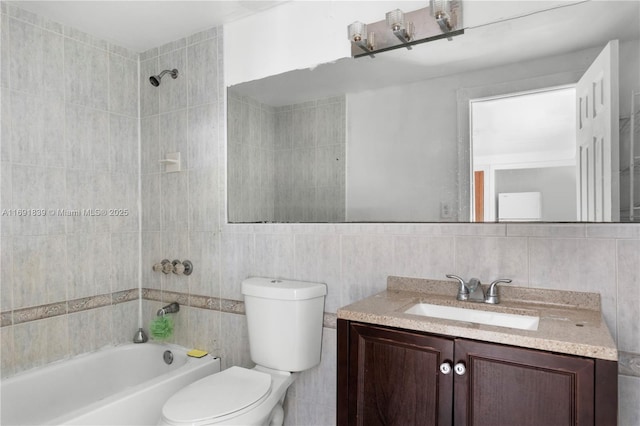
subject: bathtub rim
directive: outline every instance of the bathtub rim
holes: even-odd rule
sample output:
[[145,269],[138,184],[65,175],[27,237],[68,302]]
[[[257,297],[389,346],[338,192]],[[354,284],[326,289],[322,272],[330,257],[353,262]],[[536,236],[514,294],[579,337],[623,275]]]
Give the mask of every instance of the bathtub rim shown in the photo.
[[[138,347],[145,345],[152,345],[157,347],[161,354],[163,347],[175,353],[179,353],[185,357],[185,362],[174,369],[154,377],[149,380],[124,388],[114,393],[56,417],[46,419],[43,424],[62,425],[74,419],[85,415],[101,407],[113,404],[125,397],[132,397],[146,391],[151,387],[168,383],[180,376],[186,375],[196,370],[211,368],[216,371],[207,374],[212,374],[221,370],[221,362],[220,357],[208,354],[200,358],[191,357],[185,354],[191,349],[174,343],[160,342],[149,342],[141,344],[135,344],[131,342],[120,344],[108,345],[90,352],[86,352],[30,369],[1,380],[2,385],[18,381],[40,372],[45,373],[46,369],[55,369],[66,363],[70,363],[101,354],[105,356],[110,352],[125,350],[134,350]],[[5,420],[0,418],[0,423],[5,424]]]

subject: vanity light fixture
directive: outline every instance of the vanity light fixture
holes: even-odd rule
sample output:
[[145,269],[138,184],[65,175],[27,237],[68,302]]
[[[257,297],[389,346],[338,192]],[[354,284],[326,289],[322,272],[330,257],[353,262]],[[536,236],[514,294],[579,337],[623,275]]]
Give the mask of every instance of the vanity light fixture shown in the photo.
[[410,50],[411,46],[405,43],[412,41],[413,36],[414,28],[413,22],[405,22],[404,14],[399,8],[394,10],[386,13],[386,21],[387,25],[391,30],[396,37]]
[[354,58],[365,56],[374,57],[374,53],[378,53],[403,47],[411,50],[413,45],[445,38],[449,40],[453,37],[464,33],[462,26],[462,0],[428,0],[430,6],[406,13],[399,9],[386,13],[385,20],[367,24],[356,21],[348,26],[348,37],[351,43],[351,53]]
[[375,55],[369,53],[375,49],[374,33],[367,33],[367,25],[361,22],[357,21],[348,26],[348,37],[351,42],[358,47],[368,54],[372,57]]
[[[452,31],[453,25],[450,12],[452,8],[452,0],[430,0],[430,8],[431,16],[436,19],[436,21],[443,32],[446,33]],[[449,37],[448,40],[452,40]]]

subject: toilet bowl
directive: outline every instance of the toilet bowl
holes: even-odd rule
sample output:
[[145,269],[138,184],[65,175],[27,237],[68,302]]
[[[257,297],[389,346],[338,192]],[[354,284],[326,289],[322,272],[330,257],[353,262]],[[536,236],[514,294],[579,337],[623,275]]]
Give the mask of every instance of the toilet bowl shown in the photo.
[[288,387],[293,383],[297,373],[319,365],[326,289],[325,284],[294,281],[276,280],[268,278],[250,278],[242,282],[251,354],[251,358],[257,365],[252,369],[235,366],[192,383],[179,391],[167,400],[162,409],[160,424],[164,426],[241,425],[263,425],[278,426],[284,423],[284,401]]
[[164,426],[243,425],[261,425],[282,424],[284,416],[283,402],[288,388],[295,378],[294,374],[273,370],[257,366],[253,370],[235,366],[219,373],[211,375],[189,385],[171,397],[164,405],[160,425]]

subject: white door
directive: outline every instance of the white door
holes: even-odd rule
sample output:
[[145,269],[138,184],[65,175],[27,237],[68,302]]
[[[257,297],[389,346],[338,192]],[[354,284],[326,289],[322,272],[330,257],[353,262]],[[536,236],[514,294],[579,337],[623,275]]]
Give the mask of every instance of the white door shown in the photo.
[[576,89],[577,137],[577,148],[578,220],[594,222],[619,222],[619,145],[618,122],[619,118],[618,87],[618,40],[609,42],[579,81]]

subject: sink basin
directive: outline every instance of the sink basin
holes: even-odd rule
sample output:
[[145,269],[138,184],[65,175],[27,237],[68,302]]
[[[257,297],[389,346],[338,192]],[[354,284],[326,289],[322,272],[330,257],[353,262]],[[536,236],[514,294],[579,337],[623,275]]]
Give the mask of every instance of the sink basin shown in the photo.
[[504,327],[526,330],[538,330],[539,316],[522,315],[463,308],[448,306],[436,305],[425,303],[418,303],[403,312],[403,313],[443,319],[454,320],[474,323]]

